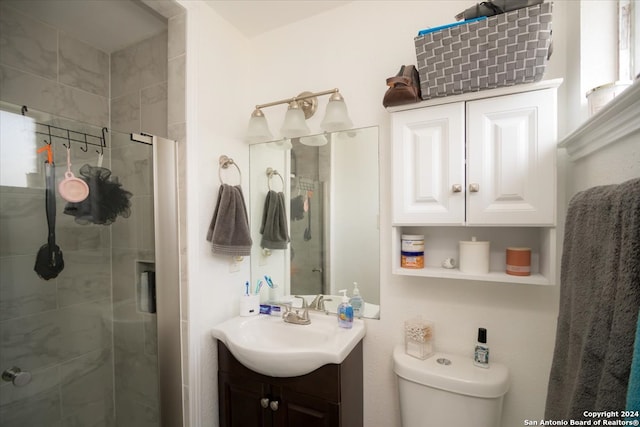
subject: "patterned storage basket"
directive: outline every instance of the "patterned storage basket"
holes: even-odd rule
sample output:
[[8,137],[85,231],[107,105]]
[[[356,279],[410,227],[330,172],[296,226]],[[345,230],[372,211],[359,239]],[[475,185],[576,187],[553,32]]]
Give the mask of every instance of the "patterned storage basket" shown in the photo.
[[415,38],[415,43],[422,98],[423,100],[457,94],[538,81],[542,79],[551,44],[552,3],[541,4],[513,11],[419,36]]

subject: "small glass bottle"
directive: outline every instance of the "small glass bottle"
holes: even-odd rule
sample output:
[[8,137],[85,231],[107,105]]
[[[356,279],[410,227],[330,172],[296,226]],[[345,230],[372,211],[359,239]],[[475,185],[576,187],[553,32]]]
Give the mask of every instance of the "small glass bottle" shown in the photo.
[[483,368],[489,368],[489,348],[487,344],[487,330],[484,328],[479,328],[477,342],[475,347],[474,356],[474,365]]

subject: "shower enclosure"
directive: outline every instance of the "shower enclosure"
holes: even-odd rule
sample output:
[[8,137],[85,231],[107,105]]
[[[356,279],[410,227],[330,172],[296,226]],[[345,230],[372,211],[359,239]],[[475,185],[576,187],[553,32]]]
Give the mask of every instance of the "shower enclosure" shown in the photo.
[[[3,371],[13,370],[13,377],[5,373],[0,390],[0,424],[4,426],[143,426],[160,425],[157,318],[153,288],[156,263],[154,232],[154,146],[131,141],[131,135],[114,132],[34,111],[21,115],[18,107],[3,103],[1,112],[0,249],[0,366]],[[111,171],[110,182],[119,181],[123,189],[131,193],[130,208],[113,217],[114,223],[94,223],[68,214],[70,205],[56,192],[55,241],[63,253],[64,267],[56,278],[44,281],[34,270],[36,254],[48,237],[45,201],[44,153],[36,152],[51,143],[57,185],[64,177],[68,146],[72,172],[79,176],[78,170],[84,165],[96,166],[101,162],[104,168]],[[99,209],[94,202],[90,209]]]
[[[142,133],[183,139],[184,111],[175,108],[181,102],[169,103],[169,85],[173,83],[171,96],[183,96],[180,71],[186,59],[183,42],[184,16],[179,7],[169,12],[175,25],[169,31],[167,19],[138,2],[62,2],[1,0],[0,5],[0,98],[1,104],[0,205],[0,373],[0,423],[3,427],[182,426],[181,334],[177,198],[177,143],[158,137],[142,137]],[[44,280],[34,270],[37,252],[49,241],[45,205],[44,163],[50,146],[55,164],[56,185],[65,177],[68,145],[72,172],[78,177],[84,165],[95,168],[100,162],[130,195],[130,207],[106,222],[89,215],[77,219],[56,190],[55,243],[63,253],[64,267],[56,277]],[[113,43],[107,28],[118,28],[119,42]],[[141,25],[119,25],[134,15]],[[132,38],[130,30],[154,27]],[[96,25],[75,25],[72,16]],[[156,304],[153,308],[154,272],[156,280]],[[100,209],[114,207],[109,202]]]

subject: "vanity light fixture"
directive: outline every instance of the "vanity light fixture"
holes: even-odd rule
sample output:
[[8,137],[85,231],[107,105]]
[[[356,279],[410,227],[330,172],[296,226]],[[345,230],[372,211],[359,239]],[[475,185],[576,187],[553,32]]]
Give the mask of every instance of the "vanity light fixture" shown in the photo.
[[325,116],[320,125],[324,131],[331,132],[347,129],[352,126],[344,99],[337,88],[320,92],[303,92],[295,97],[269,103],[257,105],[251,116],[245,140],[250,143],[272,141],[273,136],[268,126],[267,121],[262,109],[281,104],[289,104],[281,130],[281,135],[286,138],[296,138],[311,134],[311,132],[305,121],[313,116],[317,109],[319,96],[330,95],[326,110]]

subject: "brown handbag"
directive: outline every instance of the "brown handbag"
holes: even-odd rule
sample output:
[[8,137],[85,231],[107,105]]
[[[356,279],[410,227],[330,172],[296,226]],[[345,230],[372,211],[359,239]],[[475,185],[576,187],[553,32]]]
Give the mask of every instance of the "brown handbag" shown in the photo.
[[383,106],[387,107],[413,103],[421,101],[420,85],[418,72],[414,65],[402,65],[397,75],[386,79],[386,82],[389,87],[386,92],[383,98]]

